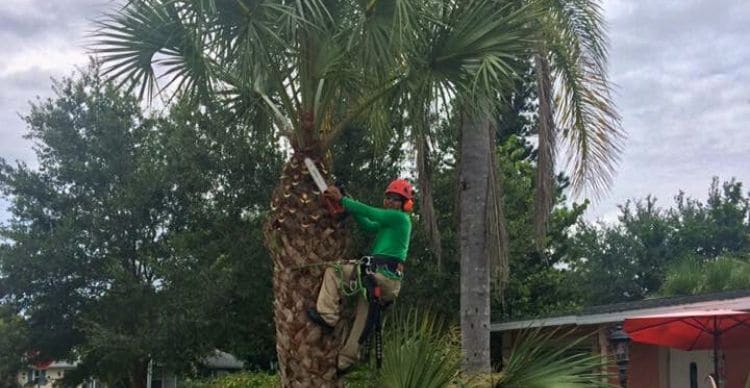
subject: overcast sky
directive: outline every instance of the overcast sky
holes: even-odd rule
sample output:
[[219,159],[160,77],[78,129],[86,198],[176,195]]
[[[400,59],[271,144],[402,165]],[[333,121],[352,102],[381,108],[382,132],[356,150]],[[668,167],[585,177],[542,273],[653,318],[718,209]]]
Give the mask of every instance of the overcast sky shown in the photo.
[[[611,79],[617,86],[615,97],[628,137],[617,175],[609,193],[588,211],[587,218],[613,220],[617,212],[616,206],[629,198],[641,198],[653,193],[664,206],[671,205],[673,196],[681,189],[694,198],[704,199],[712,176],[728,179],[735,177],[750,186],[750,67],[750,0],[605,0],[604,7],[609,26]],[[71,74],[76,66],[86,66],[86,34],[91,28],[91,20],[113,3],[106,0],[0,0],[0,156],[8,160],[20,160],[35,166],[31,144],[22,138],[26,127],[18,115],[28,111],[28,100],[51,95],[50,78]],[[0,199],[0,222],[7,219],[7,203]]]

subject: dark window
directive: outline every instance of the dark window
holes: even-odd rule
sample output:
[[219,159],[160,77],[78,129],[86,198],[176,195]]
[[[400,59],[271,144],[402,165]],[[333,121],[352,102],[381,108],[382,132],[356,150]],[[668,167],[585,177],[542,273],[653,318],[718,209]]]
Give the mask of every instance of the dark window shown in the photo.
[[689,368],[690,388],[698,388],[698,377],[697,366],[695,362],[691,362]]

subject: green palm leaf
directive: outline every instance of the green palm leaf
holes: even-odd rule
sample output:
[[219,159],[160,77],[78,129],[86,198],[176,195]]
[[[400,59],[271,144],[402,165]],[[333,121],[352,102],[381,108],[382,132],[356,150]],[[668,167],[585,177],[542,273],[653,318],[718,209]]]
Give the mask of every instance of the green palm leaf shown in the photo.
[[509,86],[513,79],[518,76],[518,59],[524,56],[533,40],[527,26],[537,16],[531,7],[514,7],[510,2],[500,6],[495,1],[475,0],[455,7],[444,15],[429,48],[428,64],[431,75],[437,84],[451,82],[460,93],[483,99],[497,95],[499,87]]
[[382,369],[380,373],[379,386],[389,388],[440,388],[445,387],[457,377],[459,372],[461,356],[459,345],[458,334],[454,331],[450,331],[443,320],[433,314],[416,310],[411,310],[404,313],[397,313],[390,317],[386,323],[387,329],[384,335],[384,356]]
[[599,371],[604,364],[601,356],[579,349],[588,337],[574,337],[572,331],[564,332],[559,330],[543,331],[539,329],[530,329],[517,337],[513,345],[508,362],[500,373],[496,386],[501,387],[548,388],[563,388],[609,386],[604,382],[607,375]]

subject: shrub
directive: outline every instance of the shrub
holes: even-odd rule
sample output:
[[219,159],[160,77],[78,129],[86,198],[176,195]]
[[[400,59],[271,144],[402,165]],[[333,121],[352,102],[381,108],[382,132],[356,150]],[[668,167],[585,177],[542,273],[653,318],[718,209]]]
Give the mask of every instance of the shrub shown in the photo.
[[206,380],[190,381],[181,384],[181,387],[188,388],[257,388],[261,387],[266,388],[281,388],[279,376],[262,372],[242,372],[227,375]]

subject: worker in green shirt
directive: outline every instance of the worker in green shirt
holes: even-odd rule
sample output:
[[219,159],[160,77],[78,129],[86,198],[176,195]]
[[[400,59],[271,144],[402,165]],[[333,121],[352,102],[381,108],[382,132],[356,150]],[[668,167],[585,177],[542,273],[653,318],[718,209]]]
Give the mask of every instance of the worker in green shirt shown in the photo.
[[[396,179],[389,184],[385,192],[385,197],[382,208],[371,207],[348,197],[344,197],[336,186],[331,186],[325,194],[333,200],[339,202],[354,218],[364,230],[375,235],[371,256],[367,257],[369,275],[379,289],[376,296],[381,304],[387,304],[395,300],[399,292],[411,234],[411,219],[409,215],[414,206],[412,185],[404,179]],[[331,332],[340,319],[341,307],[341,288],[343,283],[347,287],[352,281],[356,282],[357,273],[364,276],[358,269],[359,264],[346,264],[338,268],[328,268],[325,272],[321,289],[315,307],[308,310],[308,316],[326,332]],[[370,302],[360,294],[357,304],[355,318],[348,337],[339,353],[338,368],[340,372],[347,371],[358,359],[360,341],[368,319],[368,314],[373,295],[368,295]]]

